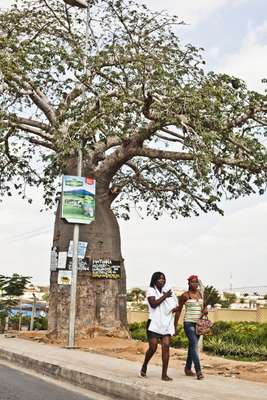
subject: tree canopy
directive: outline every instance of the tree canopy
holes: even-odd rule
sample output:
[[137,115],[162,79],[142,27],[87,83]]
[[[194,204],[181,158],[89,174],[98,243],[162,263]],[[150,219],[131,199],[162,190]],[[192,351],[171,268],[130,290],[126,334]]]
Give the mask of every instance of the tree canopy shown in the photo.
[[128,293],[127,294],[127,301],[132,302],[141,303],[145,300],[146,296],[146,295],[145,291],[139,288],[134,288]]
[[10,312],[11,308],[15,306],[18,302],[18,298],[23,295],[26,286],[30,281],[30,277],[20,275],[15,273],[11,276],[0,275],[0,331],[1,329],[1,324],[3,329],[4,319]]
[[93,2],[88,18],[88,52],[85,45],[85,11],[70,6],[59,0],[20,0],[9,10],[0,12],[0,66],[1,93],[0,124],[0,193],[11,195],[15,188],[24,197],[26,185],[45,186],[45,204],[51,207],[56,189],[57,177],[69,169],[70,161],[75,159],[78,147],[82,145],[84,173],[92,175],[108,189],[109,199],[117,215],[128,218],[131,205],[157,218],[165,212],[174,217],[196,215],[213,210],[222,213],[220,203],[221,197],[234,198],[256,192],[263,193],[266,187],[267,157],[263,139],[266,134],[266,96],[247,89],[245,83],[236,77],[204,71],[203,51],[190,44],[181,44],[175,32],[182,21],[164,12],[151,12],[147,8],[125,0],[101,0]]
[[214,307],[214,305],[221,302],[221,298],[219,293],[217,289],[212,286],[206,285],[204,291],[204,300],[205,304]]

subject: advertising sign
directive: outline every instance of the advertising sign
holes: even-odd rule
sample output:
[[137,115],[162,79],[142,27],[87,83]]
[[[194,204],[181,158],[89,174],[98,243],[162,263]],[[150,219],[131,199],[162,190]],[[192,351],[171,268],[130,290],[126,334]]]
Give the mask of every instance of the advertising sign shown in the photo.
[[92,178],[87,177],[71,176],[63,176],[62,203],[62,218],[66,219],[68,223],[84,224],[88,224],[95,220],[95,199],[96,181]]

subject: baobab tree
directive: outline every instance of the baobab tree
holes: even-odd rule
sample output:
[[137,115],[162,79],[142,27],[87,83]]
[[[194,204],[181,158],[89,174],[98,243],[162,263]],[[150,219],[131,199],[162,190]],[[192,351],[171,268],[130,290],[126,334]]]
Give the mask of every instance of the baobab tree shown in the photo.
[[[77,331],[83,333],[98,326],[111,331],[124,332],[127,326],[126,309],[126,277],[121,249],[118,216],[128,220],[131,206],[157,219],[166,212],[173,218],[180,216],[187,217],[212,211],[223,213],[219,203],[223,197],[234,198],[265,190],[267,162],[263,138],[266,133],[266,97],[248,89],[243,81],[235,77],[203,70],[202,50],[190,44],[182,45],[174,32],[182,21],[163,12],[150,12],[147,8],[125,0],[101,0],[93,2],[88,20],[89,33],[88,52],[85,52],[85,25],[84,10],[72,7],[64,2],[52,0],[24,0],[0,14],[1,30],[0,64],[1,82],[1,105],[0,174],[1,194],[11,195],[15,189],[24,197],[25,186],[44,187],[44,203],[49,208],[58,200],[57,191],[58,179],[62,174],[73,175],[76,170],[77,149],[81,148],[83,155],[83,176],[96,178],[96,220],[89,225],[81,225],[80,240],[88,242],[87,255],[90,259],[110,259],[120,264],[121,272],[120,279],[93,279],[90,271],[78,272]],[[63,336],[67,328],[69,301],[69,287],[57,285],[57,271],[51,271],[49,330]],[[60,203],[56,215],[53,244],[61,251],[67,251],[74,227],[60,218]]]

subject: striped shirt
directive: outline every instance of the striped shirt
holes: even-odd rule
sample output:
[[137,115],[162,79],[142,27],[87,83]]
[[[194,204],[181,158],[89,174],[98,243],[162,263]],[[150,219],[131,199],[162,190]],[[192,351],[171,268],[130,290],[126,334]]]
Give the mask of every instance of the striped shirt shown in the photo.
[[191,298],[187,300],[185,304],[185,308],[184,321],[191,322],[197,322],[200,318],[202,313],[203,307],[203,300],[202,298],[198,299],[191,299]]

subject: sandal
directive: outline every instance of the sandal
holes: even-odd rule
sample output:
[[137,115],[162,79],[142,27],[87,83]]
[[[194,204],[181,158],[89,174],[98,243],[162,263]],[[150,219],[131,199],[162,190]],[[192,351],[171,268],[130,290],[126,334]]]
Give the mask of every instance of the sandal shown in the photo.
[[164,381],[172,381],[173,379],[168,376],[167,376],[160,378]]
[[204,379],[204,374],[203,376],[202,372],[198,372],[197,375],[197,379],[199,380]]
[[195,376],[195,374],[192,370],[185,367],[184,370],[185,375],[188,376]]
[[147,376],[145,372],[141,370],[142,371],[140,371],[138,376],[141,378],[147,378]]

